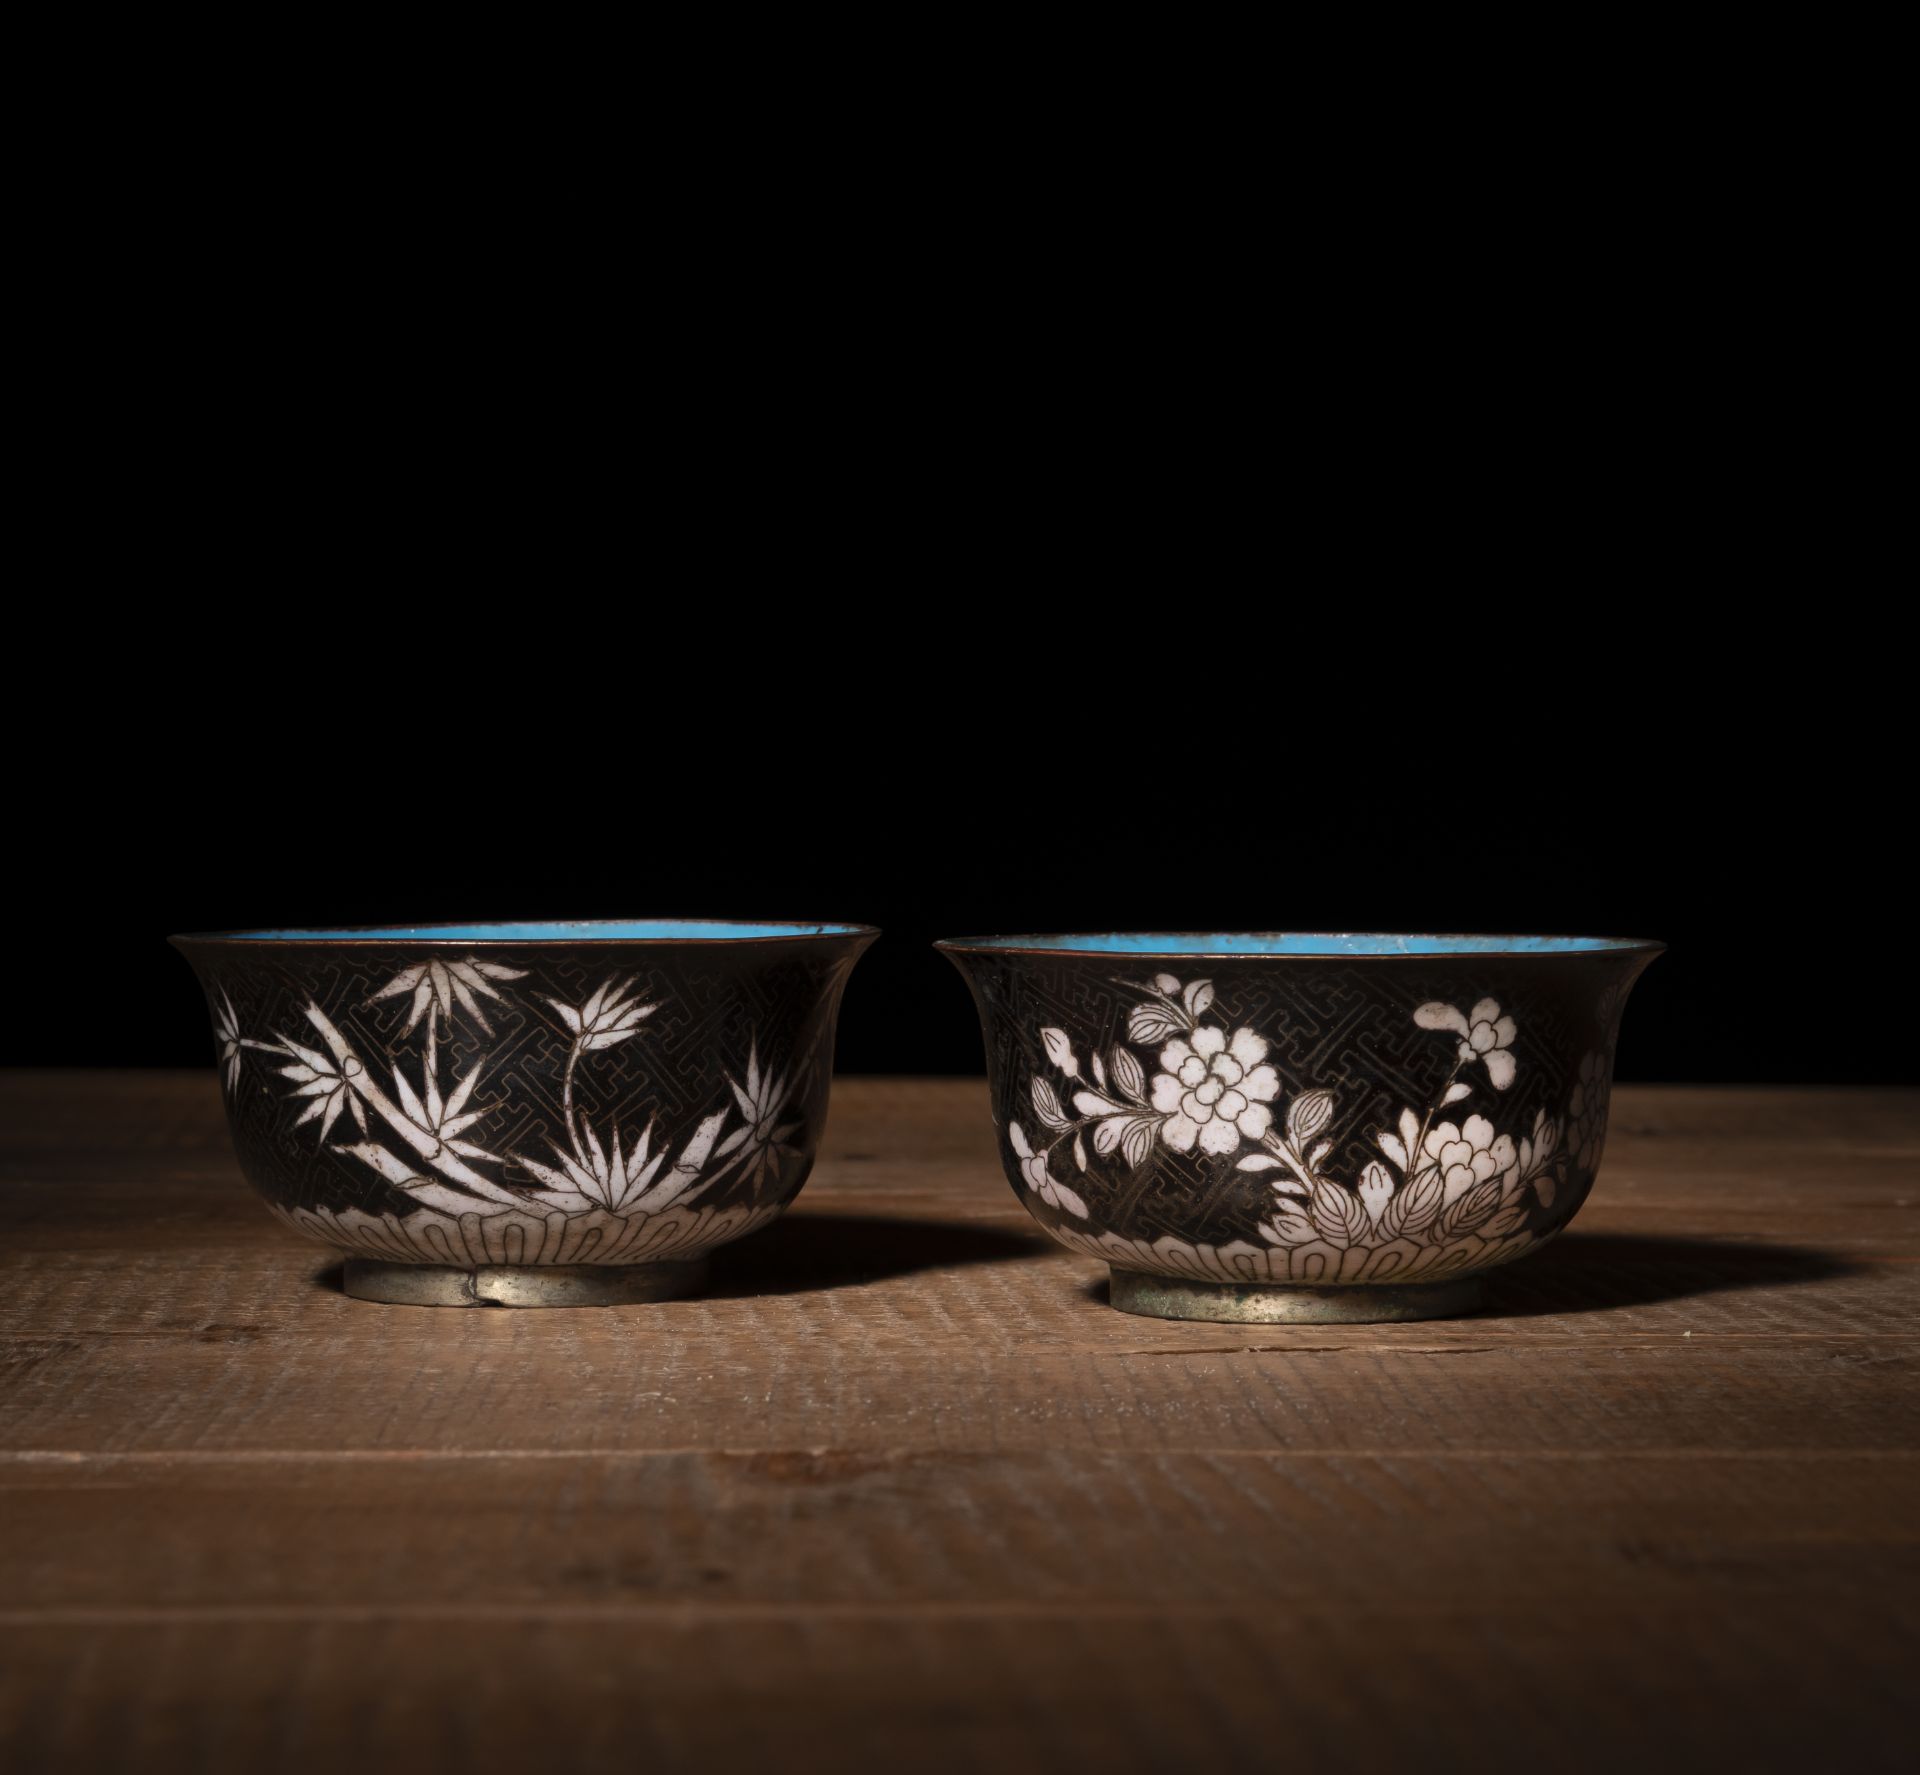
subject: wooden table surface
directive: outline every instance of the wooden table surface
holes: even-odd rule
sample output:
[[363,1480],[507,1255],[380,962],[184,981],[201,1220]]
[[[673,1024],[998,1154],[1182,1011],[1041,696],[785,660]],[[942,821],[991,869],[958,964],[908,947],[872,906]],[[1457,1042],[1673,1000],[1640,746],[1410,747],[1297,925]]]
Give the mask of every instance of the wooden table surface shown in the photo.
[[1041,1239],[996,1168],[982,1083],[841,1080],[819,1169],[790,1218],[717,1259],[714,1291],[694,1301],[602,1311],[440,1311],[348,1301],[331,1258],[274,1224],[238,1179],[212,1074],[12,1074],[0,1079],[0,1767],[25,1770],[733,1769],[1378,1769],[1911,1768],[1920,1659],[1920,1423],[1915,1384],[1920,1241],[1920,1092],[1622,1089],[1601,1182],[1572,1236],[1502,1275],[1491,1310],[1470,1320],[1388,1327],[1233,1327],[1127,1318],[1103,1305],[1104,1272]]

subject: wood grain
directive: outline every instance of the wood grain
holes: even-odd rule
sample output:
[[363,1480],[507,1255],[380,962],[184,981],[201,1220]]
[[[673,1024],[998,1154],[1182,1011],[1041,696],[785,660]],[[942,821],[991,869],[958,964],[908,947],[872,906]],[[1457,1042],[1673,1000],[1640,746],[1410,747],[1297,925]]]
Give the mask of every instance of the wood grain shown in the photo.
[[1920,1633],[1920,1093],[1623,1089],[1601,1183],[1576,1232],[1502,1276],[1486,1315],[1433,1326],[1243,1328],[1130,1319],[1103,1306],[1101,1269],[1042,1240],[997,1172],[979,1083],[841,1081],[818,1173],[788,1220],[721,1257],[707,1298],[606,1312],[430,1312],[347,1301],[327,1253],[286,1236],[237,1179],[210,1077],[20,1074],[0,1078],[0,1175],[11,1237],[0,1257],[0,1767],[25,1769],[676,1768],[1155,1769],[1192,1766],[1614,1769],[1742,1759],[1750,1768],[1912,1766]]

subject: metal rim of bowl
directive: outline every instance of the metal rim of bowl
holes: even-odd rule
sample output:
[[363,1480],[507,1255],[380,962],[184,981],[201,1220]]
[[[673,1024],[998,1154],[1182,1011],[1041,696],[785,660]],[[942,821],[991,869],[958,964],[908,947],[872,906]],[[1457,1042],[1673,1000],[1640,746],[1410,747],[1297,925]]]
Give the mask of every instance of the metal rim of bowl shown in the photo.
[[[1111,931],[972,936],[937,940],[933,947],[946,952],[989,955],[1080,956],[1117,961],[1162,960],[1248,961],[1306,963],[1554,960],[1559,961],[1662,954],[1668,945],[1654,939],[1563,933],[1298,932],[1292,931]],[[1336,941],[1359,937],[1444,943],[1577,942],[1596,946],[1578,949],[1481,948],[1421,952],[1328,950],[1314,954],[1194,948],[1166,949],[1134,948],[1107,950],[1072,945],[1103,940],[1204,939],[1225,937],[1281,937]]]
[[[291,948],[437,946],[453,948],[594,946],[610,948],[722,946],[737,949],[766,945],[878,938],[880,928],[851,921],[770,918],[742,919],[653,916],[643,919],[560,920],[556,919],[444,921],[408,926],[385,924],[337,927],[343,935],[278,935],[244,929],[178,933],[166,939],[175,945],[200,944],[239,948]],[[607,937],[581,933],[600,927],[634,923],[703,925],[761,929],[771,926],[802,927],[762,936],[721,936]],[[543,924],[566,930],[566,934],[540,937],[435,935],[439,932],[502,929],[525,924]]]

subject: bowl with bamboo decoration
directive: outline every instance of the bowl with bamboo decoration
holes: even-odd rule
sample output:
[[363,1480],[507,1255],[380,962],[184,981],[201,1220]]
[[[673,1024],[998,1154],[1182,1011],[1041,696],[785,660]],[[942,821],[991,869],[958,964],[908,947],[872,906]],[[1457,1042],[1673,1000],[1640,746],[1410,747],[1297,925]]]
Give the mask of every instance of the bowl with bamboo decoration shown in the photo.
[[957,939],[938,944],[968,979],[982,1021],[1000,1158],[1025,1207],[1058,1242],[1110,1266],[1112,1306],[1148,1316],[1233,1321],[1369,1322],[1443,1317],[1476,1309],[1486,1272],[1522,1256],[1563,1229],[1591,1190],[1600,1163],[1616,1043],[1627,993],[1662,944],[1602,937],[1262,933],[1071,934]]
[[420,1305],[603,1305],[671,1298],[700,1288],[710,1251],[774,1219],[807,1179],[827,1112],[836,1017],[848,973],[878,932],[860,924],[647,920],[235,931],[173,937],[206,994],[230,1128],[243,1174],[288,1227],[345,1253],[344,1290],[357,1298]]

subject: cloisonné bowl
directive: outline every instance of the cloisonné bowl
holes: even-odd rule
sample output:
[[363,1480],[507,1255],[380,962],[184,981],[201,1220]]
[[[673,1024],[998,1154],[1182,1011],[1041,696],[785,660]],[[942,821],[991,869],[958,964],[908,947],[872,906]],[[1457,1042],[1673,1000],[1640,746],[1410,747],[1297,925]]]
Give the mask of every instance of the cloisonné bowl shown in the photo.
[[365,1299],[432,1305],[596,1305],[669,1298],[700,1287],[710,1251],[771,1221],[801,1188],[813,1161],[827,1110],[836,1017],[847,975],[877,932],[862,925],[661,920],[233,932],[173,937],[207,993],[231,1130],[243,1172],[287,1225],[346,1254],[345,1292]]
[[1613,938],[1182,933],[986,937],[938,944],[969,981],[983,1024],[993,1113],[1006,1172],[1027,1209],[1060,1243],[1110,1265],[1112,1305],[1149,1316],[1242,1321],[1361,1322],[1434,1318],[1478,1307],[1482,1276],[1560,1232],[1587,1196],[1600,1162],[1618,1027],[1628,991],[1662,944]]

